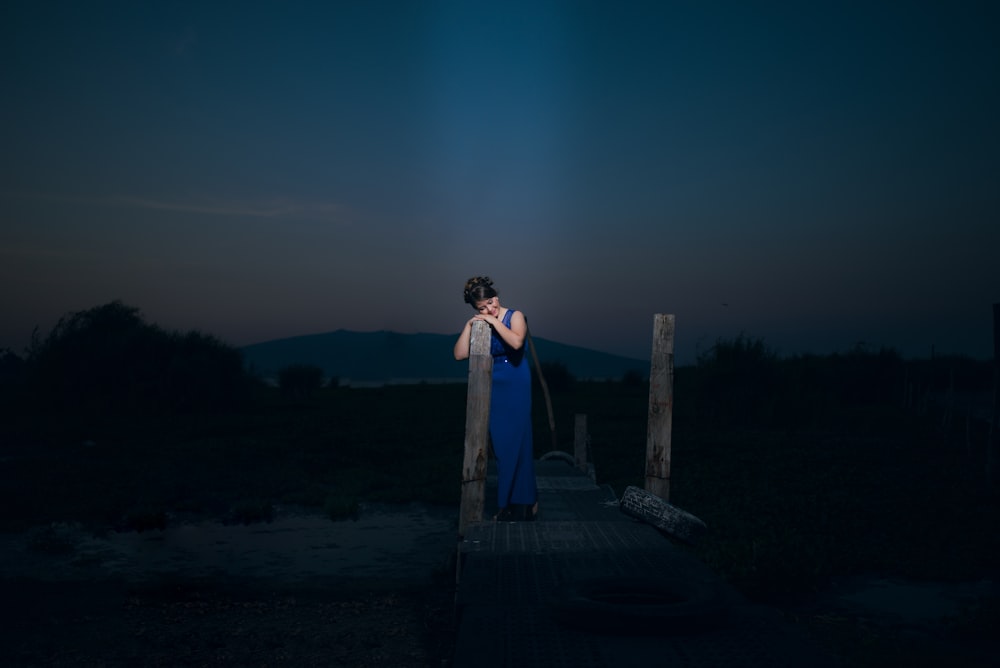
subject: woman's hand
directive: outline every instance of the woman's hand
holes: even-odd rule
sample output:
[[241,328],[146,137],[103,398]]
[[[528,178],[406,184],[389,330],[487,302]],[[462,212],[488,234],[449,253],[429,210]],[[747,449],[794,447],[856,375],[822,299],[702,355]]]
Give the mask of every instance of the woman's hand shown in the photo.
[[486,314],[477,314],[471,318],[467,324],[471,326],[472,323],[477,320],[484,321],[488,324],[495,329],[497,325],[501,323],[500,319],[494,316]]
[[495,330],[497,329],[497,324],[501,324],[501,321],[496,317],[485,314],[476,314],[467,321],[454,347],[454,356],[456,360],[463,360],[469,358],[470,354],[470,344],[472,328],[473,323],[477,321],[484,321]]

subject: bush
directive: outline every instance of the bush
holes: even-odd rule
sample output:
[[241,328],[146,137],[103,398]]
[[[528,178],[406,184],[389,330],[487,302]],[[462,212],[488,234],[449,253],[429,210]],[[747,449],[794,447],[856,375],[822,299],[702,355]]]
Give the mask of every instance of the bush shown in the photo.
[[9,349],[2,349],[0,353],[0,401],[5,408],[10,408],[13,401],[21,395],[21,389],[24,379],[26,362]]
[[727,424],[731,426],[770,421],[774,417],[775,405],[775,391],[780,383],[776,354],[765,345],[762,339],[750,339],[742,334],[733,340],[719,339],[709,351],[699,354],[697,360],[697,383],[694,400],[699,416],[722,425]]
[[183,335],[175,334],[171,336],[172,351],[166,371],[164,393],[176,407],[193,409],[231,407],[241,399],[248,386],[240,351],[227,345],[208,335],[193,331]]
[[165,331],[144,321],[138,309],[116,302],[64,316],[44,340],[34,335],[26,365],[26,379],[29,393],[38,405],[51,408],[205,410],[233,407],[247,387],[241,352],[209,336],[195,332],[184,334]]
[[834,420],[849,406],[891,403],[902,397],[905,366],[896,350],[884,348],[876,352],[869,352],[860,344],[848,353],[825,356],[807,355],[782,359],[759,339],[752,339],[742,335],[732,340],[720,339],[712,348],[698,356],[697,365],[686,376],[691,385],[684,391],[684,402],[689,402],[697,419],[725,427],[770,427],[780,424],[786,427]]

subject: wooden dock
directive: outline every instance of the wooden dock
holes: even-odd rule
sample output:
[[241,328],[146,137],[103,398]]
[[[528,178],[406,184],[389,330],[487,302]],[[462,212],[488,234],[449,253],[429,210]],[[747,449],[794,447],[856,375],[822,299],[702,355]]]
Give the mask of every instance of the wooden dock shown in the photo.
[[[540,513],[536,522],[477,522],[468,526],[460,542],[457,605],[458,628],[454,664],[457,668],[596,667],[718,666],[819,667],[843,665],[772,609],[749,604],[684,548],[653,527],[621,513],[615,493],[561,458],[537,461]],[[495,479],[487,477],[487,499],[494,499]]]

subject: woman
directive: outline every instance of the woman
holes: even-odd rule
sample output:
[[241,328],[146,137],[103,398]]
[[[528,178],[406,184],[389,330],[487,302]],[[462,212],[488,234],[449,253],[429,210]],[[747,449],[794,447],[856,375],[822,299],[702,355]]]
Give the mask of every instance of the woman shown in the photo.
[[473,323],[478,320],[485,321],[491,328],[491,349],[493,363],[489,429],[497,469],[498,489],[498,512],[494,519],[508,521],[521,518],[533,521],[538,512],[536,483],[534,470],[531,413],[531,379],[529,365],[525,357],[527,326],[524,314],[501,305],[498,293],[489,277],[481,276],[468,279],[464,289],[464,300],[478,313],[467,321],[454,346],[455,360],[464,360],[470,356],[470,338]]

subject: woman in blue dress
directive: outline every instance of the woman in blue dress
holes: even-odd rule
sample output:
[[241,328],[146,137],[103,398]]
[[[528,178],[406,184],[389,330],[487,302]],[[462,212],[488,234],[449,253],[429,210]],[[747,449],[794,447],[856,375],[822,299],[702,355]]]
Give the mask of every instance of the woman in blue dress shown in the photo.
[[463,327],[454,347],[455,360],[463,360],[469,358],[472,323],[480,319],[491,326],[491,350],[493,361],[489,430],[496,463],[498,484],[497,520],[534,519],[538,511],[531,422],[531,375],[525,352],[527,325],[524,313],[501,306],[498,293],[489,277],[472,277],[465,283],[464,300],[477,312]]

